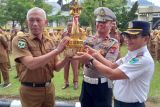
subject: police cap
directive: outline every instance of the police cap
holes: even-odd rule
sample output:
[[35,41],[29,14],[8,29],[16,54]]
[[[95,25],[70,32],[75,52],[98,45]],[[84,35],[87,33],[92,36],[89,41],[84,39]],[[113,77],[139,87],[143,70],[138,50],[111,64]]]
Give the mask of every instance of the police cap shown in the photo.
[[108,9],[110,8],[104,7],[100,7],[96,9],[95,8],[94,14],[96,17],[96,21],[103,21],[101,22],[108,20],[116,20],[116,16],[115,15],[112,11],[113,10]]

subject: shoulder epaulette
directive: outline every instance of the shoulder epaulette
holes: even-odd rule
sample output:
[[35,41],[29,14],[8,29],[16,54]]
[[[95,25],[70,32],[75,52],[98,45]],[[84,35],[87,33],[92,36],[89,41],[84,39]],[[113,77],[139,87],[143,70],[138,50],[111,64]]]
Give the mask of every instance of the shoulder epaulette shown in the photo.
[[144,52],[141,52],[137,54],[136,57],[140,57],[144,55]]
[[114,38],[109,38],[110,41],[118,42],[118,40]]

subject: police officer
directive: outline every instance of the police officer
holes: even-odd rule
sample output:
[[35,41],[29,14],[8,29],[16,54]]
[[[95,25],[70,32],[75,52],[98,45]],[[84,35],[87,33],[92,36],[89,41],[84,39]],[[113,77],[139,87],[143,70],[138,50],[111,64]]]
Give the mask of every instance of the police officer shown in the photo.
[[[103,75],[101,73],[97,72],[97,69],[93,66],[91,64],[87,63],[84,67],[84,76],[80,98],[81,106],[84,107],[112,107],[112,82],[107,78]],[[84,43],[85,44],[90,46],[103,54],[103,58],[105,58],[109,60],[114,62],[117,59],[119,50],[119,46],[118,41],[114,39],[109,37],[110,30],[112,25],[112,21],[116,20],[116,16],[115,15],[109,8],[104,7],[100,7],[96,9],[95,8],[94,14],[97,16],[96,21],[96,35],[93,36],[93,35],[88,36]]]
[[8,55],[7,50],[8,52],[8,46],[7,41],[5,37],[5,35],[2,31],[2,29],[0,29],[0,51],[1,49],[0,54],[0,68],[2,75],[4,83],[3,84],[4,89],[5,88],[11,85],[10,81],[9,80],[9,75],[8,64],[9,58],[8,60]]
[[15,58],[15,61],[22,65],[20,70],[19,77],[21,83],[20,90],[20,98],[22,106],[23,107],[54,107],[55,105],[55,91],[54,84],[51,83],[51,79],[53,76],[53,71],[58,70],[63,67],[68,60],[67,58],[61,61],[58,60],[58,56],[57,55],[61,53],[64,49],[65,45],[67,44],[68,40],[69,39],[65,38],[61,41],[57,47],[55,47],[55,42],[50,38],[48,38],[44,33],[43,35],[44,28],[47,24],[46,14],[44,10],[40,8],[36,7],[34,7],[29,10],[27,14],[27,21],[28,27],[30,31],[29,35],[20,36],[16,36],[13,40],[13,54]]
[[115,100],[114,101],[114,107],[145,107],[144,103],[147,99],[147,95],[149,91],[150,82],[154,71],[154,62],[147,48],[147,43],[149,39],[150,31],[150,26],[148,22],[142,21],[132,21],[133,26],[128,29],[122,33],[124,36],[125,42],[127,46],[128,50],[128,52],[125,57],[119,59],[116,63],[112,63],[111,61],[104,59],[100,53],[90,48],[88,48],[91,54],[83,53],[78,53],[80,58],[84,61],[88,61],[96,68],[98,72],[105,75],[108,78],[114,80],[114,87],[113,91]]

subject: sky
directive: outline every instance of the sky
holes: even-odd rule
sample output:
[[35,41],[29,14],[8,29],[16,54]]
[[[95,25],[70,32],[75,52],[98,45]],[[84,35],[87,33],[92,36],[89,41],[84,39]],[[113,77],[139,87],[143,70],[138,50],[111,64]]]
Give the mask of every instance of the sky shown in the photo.
[[[156,5],[156,6],[160,6],[160,0],[147,0],[149,1]],[[136,0],[130,0],[133,1],[138,1]]]
[[[158,6],[160,6],[160,0],[147,0],[153,3]],[[57,2],[59,0],[45,0],[48,1]],[[71,1],[69,0],[63,0],[64,4],[65,2],[66,1]],[[136,0],[130,0],[133,1],[138,1]]]

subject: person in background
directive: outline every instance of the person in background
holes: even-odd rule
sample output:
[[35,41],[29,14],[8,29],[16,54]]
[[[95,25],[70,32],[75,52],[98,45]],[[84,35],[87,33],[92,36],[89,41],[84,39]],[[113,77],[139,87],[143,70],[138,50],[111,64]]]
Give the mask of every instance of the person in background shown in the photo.
[[112,80],[116,80],[114,82],[113,95],[114,93],[114,107],[145,107],[145,101],[147,100],[147,96],[149,92],[150,83],[153,75],[154,69],[154,61],[149,52],[147,48],[147,44],[149,39],[150,33],[150,25],[148,22],[144,21],[132,21],[133,26],[128,29],[122,33],[123,36],[128,49],[128,53],[123,57],[118,60],[114,63],[104,58],[101,54],[101,53],[89,47],[87,47],[88,49],[88,53],[82,52],[77,53],[77,58],[75,55],[74,59],[79,59],[84,62],[86,62],[90,64],[96,68],[98,72],[104,75],[108,78]]
[[117,41],[121,44],[119,45],[122,46],[124,41],[123,35],[122,37],[120,30],[119,32],[119,30],[117,26],[117,21],[113,21],[112,23],[112,27],[110,32],[110,36],[111,38],[115,38],[117,40],[119,40]]
[[4,83],[0,85],[4,86],[2,87],[5,88],[6,88],[10,86],[11,84],[9,79],[9,75],[8,62],[9,61],[8,54],[8,46],[7,41],[5,35],[6,34],[4,34],[2,29],[0,29],[0,69],[2,74],[3,80]]
[[[120,31],[119,30],[117,26],[117,21],[113,21],[112,23],[112,27],[110,33],[110,37],[115,39],[119,42],[120,46],[122,46],[124,42],[124,40],[123,36],[122,36]],[[119,55],[117,59],[119,59],[121,57],[120,53],[120,49],[119,51]]]
[[16,36],[18,31],[19,31],[21,30],[17,28],[13,28],[11,31],[10,37],[11,35],[10,43],[11,41],[10,46],[11,44],[10,48],[12,54],[12,41],[15,36]]
[[[79,68],[78,70],[79,65],[79,61],[75,60],[73,60],[69,61],[69,62],[65,64],[64,69],[64,87],[63,85],[62,89],[65,89],[69,87],[69,76],[70,64],[72,66],[73,74],[73,81],[74,89],[76,90],[78,87],[78,72]],[[71,35],[72,23],[70,20],[67,24],[67,28],[65,32],[62,34],[62,38],[67,37],[67,36],[70,37]]]
[[62,60],[59,60],[58,56],[64,49],[69,40],[69,38],[65,38],[60,42],[58,46],[55,46],[55,41],[50,38],[44,34],[44,28],[48,23],[47,19],[46,18],[46,12],[42,9],[38,7],[32,7],[27,13],[27,24],[30,31],[29,34],[22,36],[17,36],[13,38],[12,45],[14,60],[20,64],[21,66],[19,77],[20,83],[21,83],[19,91],[21,104],[22,104],[22,107],[55,107],[55,89],[54,85],[51,80],[54,76],[53,72],[56,71],[60,70],[69,60],[67,57]]
[[91,27],[87,27],[86,30],[86,36],[88,36],[92,35],[92,28]]

